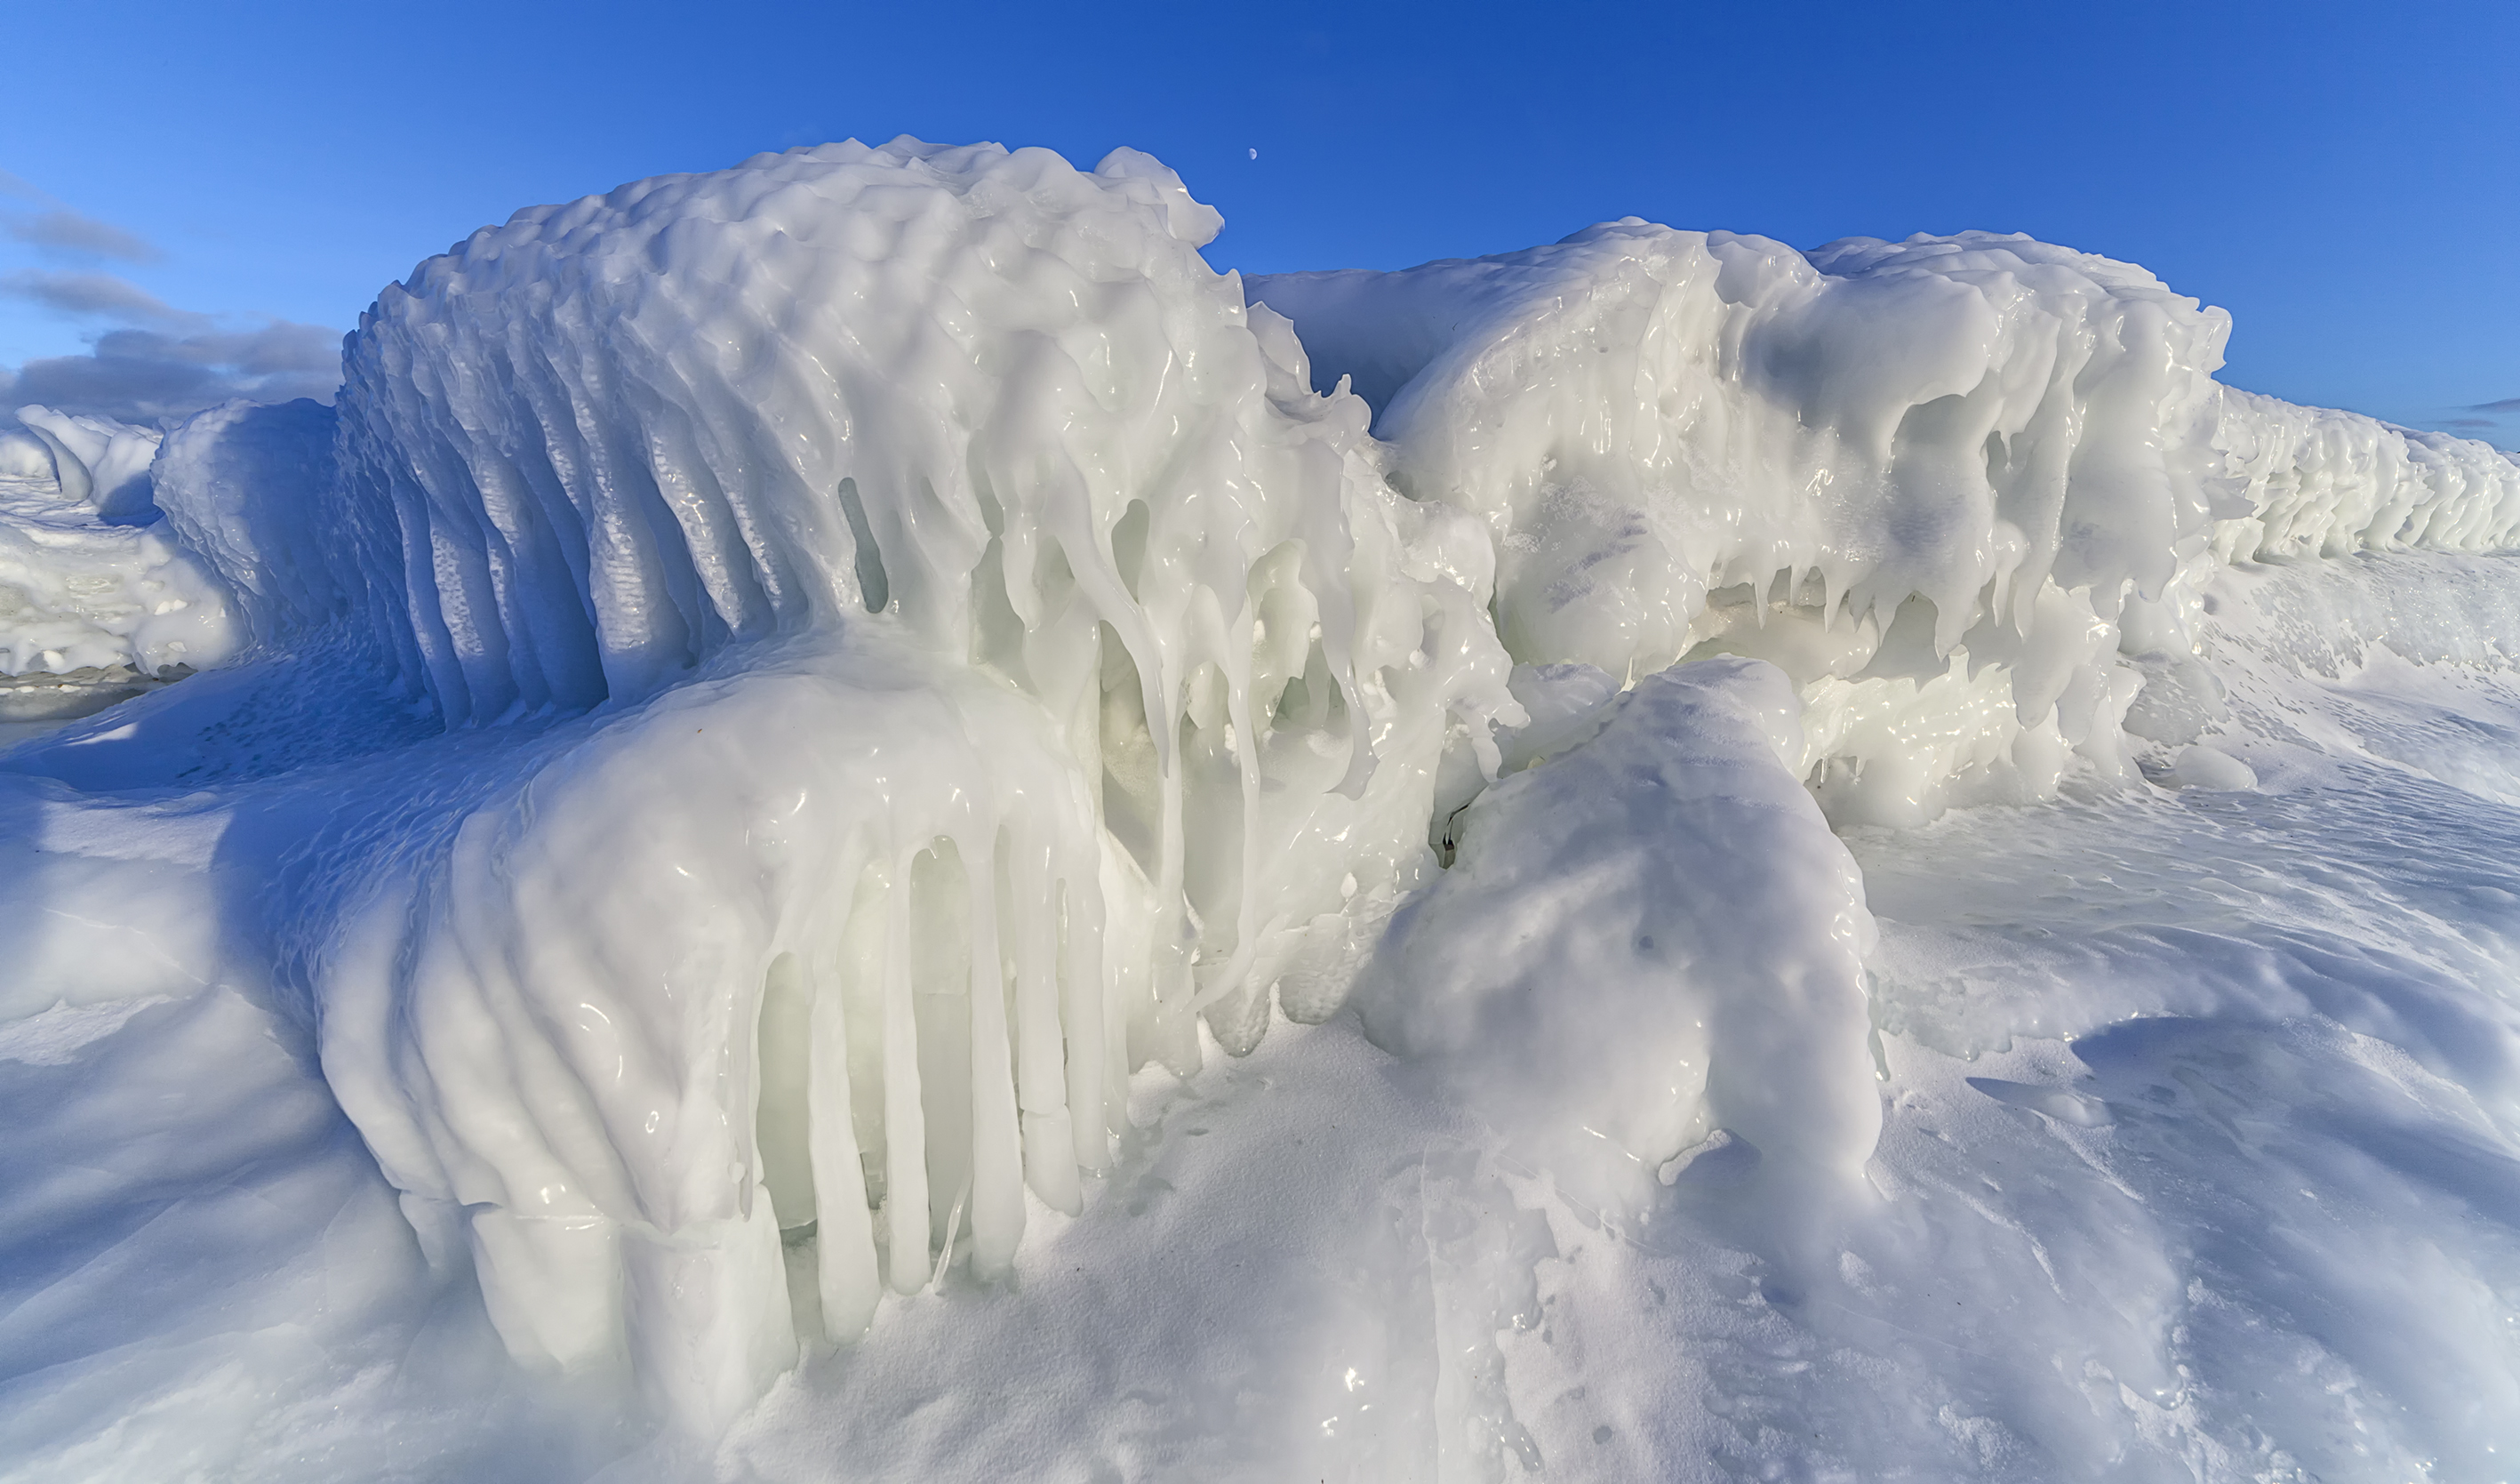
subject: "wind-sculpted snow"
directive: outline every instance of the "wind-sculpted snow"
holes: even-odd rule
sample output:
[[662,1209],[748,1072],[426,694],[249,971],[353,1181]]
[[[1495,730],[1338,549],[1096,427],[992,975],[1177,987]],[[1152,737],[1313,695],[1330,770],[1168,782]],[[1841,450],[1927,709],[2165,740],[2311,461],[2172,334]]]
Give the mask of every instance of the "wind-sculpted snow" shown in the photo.
[[1487,617],[1489,550],[1474,524],[1386,487],[1359,398],[1315,396],[1294,336],[1196,255],[1218,222],[1160,165],[1124,150],[1086,175],[1046,152],[845,144],[640,184],[485,231],[385,293],[351,343],[341,407],[344,497],[396,516],[410,626],[429,695],[456,725],[608,704],[625,712],[586,747],[477,812],[444,857],[391,881],[321,981],[327,1072],[398,1185],[467,1230],[501,1329],[519,1353],[573,1365],[621,1352],[695,1417],[724,1418],[792,1359],[778,1233],[813,1231],[825,1334],[862,1330],[880,1287],[922,1289],[966,1231],[977,1272],[1003,1272],[1024,1223],[1024,1186],[1056,1209],[1078,1208],[1078,1172],[1105,1167],[1127,1069],[1150,1057],[1194,1067],[1200,1016],[1230,1049],[1248,1050],[1273,1013],[1328,1015],[1364,925],[1433,868],[1426,831],[1446,746],[1495,767],[1490,718],[1516,714]]
[[1373,400],[1405,488],[1482,517],[1497,541],[1499,632],[1518,660],[1588,662],[1632,679],[1683,658],[1736,652],[1775,660],[1803,688],[1809,742],[1801,766],[1837,819],[1913,824],[1952,802],[2051,794],[2072,750],[2107,777],[2122,770],[2119,725],[2137,686],[2116,655],[2130,625],[2142,649],[2186,642],[2194,585],[2214,559],[2365,549],[2502,550],[2520,534],[2520,467],[2485,446],[2228,391],[2216,382],[2229,321],[2133,266],[2017,237],[1854,239],[1804,254],[1763,237],[1675,231],[1629,218],[1528,251],[1383,274],[1354,271],[1253,279],[1249,295],[1293,317],[1322,378],[1349,375]]

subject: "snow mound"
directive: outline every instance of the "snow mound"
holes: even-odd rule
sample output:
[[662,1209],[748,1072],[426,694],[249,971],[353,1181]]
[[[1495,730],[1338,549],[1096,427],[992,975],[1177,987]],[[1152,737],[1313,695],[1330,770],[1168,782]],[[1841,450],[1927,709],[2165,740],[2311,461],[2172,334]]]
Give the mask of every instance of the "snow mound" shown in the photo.
[[0,431],[0,479],[27,481],[57,485],[53,457],[47,444],[31,433],[20,431]]
[[338,445],[345,502],[391,515],[399,555],[369,564],[370,585],[395,590],[417,678],[452,725],[514,724],[605,704],[596,740],[483,802],[441,853],[389,873],[318,975],[327,1075],[434,1242],[468,1242],[502,1332],[519,1356],[568,1367],[629,1362],[695,1426],[722,1423],[796,1354],[779,1235],[812,1242],[819,1301],[794,1313],[812,1338],[856,1334],[882,1287],[916,1292],[966,1252],[982,1275],[1005,1271],[1034,1196],[1074,1211],[1080,1171],[1105,1167],[1127,1070],[1151,1057],[1194,1067],[1201,1017],[1230,1049],[1249,1049],[1272,1015],[1327,1016],[1377,916],[1434,868],[1425,833],[1445,750],[1496,767],[1491,721],[1520,719],[1490,626],[1488,544],[1474,522],[1388,489],[1359,398],[1314,395],[1295,336],[1197,256],[1218,220],[1156,162],[1124,149],[1085,174],[1050,153],[903,142],[797,151],[518,214],[388,289],[348,345]]
[[1369,1035],[1397,1054],[1433,1067],[1570,1195],[1593,1206],[1642,1213],[1651,1207],[1652,1180],[1685,1153],[1721,1138],[1746,1143],[1760,1159],[1857,1180],[1880,1131],[1863,968],[1875,935],[1856,865],[1791,770],[1801,751],[1798,699],[1784,674],[1760,660],[1721,659],[1661,672],[1610,702],[1593,738],[1492,787],[1465,811],[1457,864],[1396,919],[1361,1003]]
[[1733,652],[1772,659],[1802,687],[1809,739],[1801,768],[1840,822],[1917,823],[1952,802],[2048,795],[2073,751],[2104,777],[2123,774],[2119,723],[2140,683],[2117,652],[2191,644],[2193,592],[2215,561],[2367,549],[2502,550],[2520,533],[2520,467],[2486,446],[2228,391],[2216,382],[2229,321],[2134,266],[2014,236],[1849,240],[1805,254],[1762,237],[1674,231],[1630,217],[1523,252],[1391,272],[1255,277],[1246,292],[1294,319],[1321,376],[1347,376],[1373,400],[1405,489],[1480,516],[1497,540],[1499,633],[1517,660],[1588,662],[1631,679],[1683,658]]

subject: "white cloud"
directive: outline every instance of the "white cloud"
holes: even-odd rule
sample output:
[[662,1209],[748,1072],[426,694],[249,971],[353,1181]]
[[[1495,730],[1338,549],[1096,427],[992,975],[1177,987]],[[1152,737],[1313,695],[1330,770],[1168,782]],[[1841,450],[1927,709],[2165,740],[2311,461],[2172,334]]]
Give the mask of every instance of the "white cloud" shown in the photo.
[[238,397],[269,402],[307,396],[328,402],[339,384],[339,336],[323,327],[275,320],[253,331],[178,334],[121,328],[100,336],[91,354],[33,359],[12,373],[0,369],[0,405],[34,403],[144,425],[171,423],[200,410]]
[[161,261],[163,254],[158,247],[133,234],[111,223],[65,208],[56,208],[28,216],[12,216],[4,227],[10,238],[43,249],[77,256],[110,258],[138,263]]
[[129,281],[105,273],[62,273],[39,270],[22,270],[0,277],[0,294],[30,300],[65,314],[145,321],[172,327],[207,326],[207,317],[171,307]]
[[[104,324],[87,353],[31,359],[15,368],[0,366],[0,427],[12,423],[5,409],[33,403],[138,424],[167,426],[204,408],[240,397],[268,402],[306,397],[329,401],[339,385],[339,334],[324,327],[272,319],[245,330],[226,328],[235,321],[176,307],[126,279],[105,272],[24,269],[0,275],[0,296],[35,303],[53,312]],[[164,257],[155,246],[117,226],[78,213],[16,175],[0,170],[0,196],[20,196],[43,209],[0,215],[0,234],[54,256],[150,263]]]

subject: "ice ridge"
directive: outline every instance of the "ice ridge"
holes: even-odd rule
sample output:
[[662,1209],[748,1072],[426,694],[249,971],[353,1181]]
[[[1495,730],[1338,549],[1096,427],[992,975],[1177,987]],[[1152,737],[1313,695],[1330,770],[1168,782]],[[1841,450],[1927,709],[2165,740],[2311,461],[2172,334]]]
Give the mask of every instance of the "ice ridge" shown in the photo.
[[2289,405],[2217,383],[2230,322],[2138,267],[2012,235],[1845,241],[1804,253],[1763,237],[1679,231],[1628,217],[1530,250],[1386,273],[1349,271],[1252,278],[1248,295],[1293,318],[1321,381],[1344,377],[1372,401],[1402,488],[1480,517],[1496,540],[1499,633],[1517,661],[1592,663],[1630,680],[1685,658],[1735,652],[1772,659],[1802,688],[1809,739],[1801,768],[1837,820],[1914,824],[1956,801],[2047,796],[2074,752],[2104,776],[2124,770],[2120,724],[2141,679],[2120,656],[2191,652],[2197,586],[2214,565],[2235,560],[2373,550],[2503,551],[2520,535],[2520,465],[2483,444]]

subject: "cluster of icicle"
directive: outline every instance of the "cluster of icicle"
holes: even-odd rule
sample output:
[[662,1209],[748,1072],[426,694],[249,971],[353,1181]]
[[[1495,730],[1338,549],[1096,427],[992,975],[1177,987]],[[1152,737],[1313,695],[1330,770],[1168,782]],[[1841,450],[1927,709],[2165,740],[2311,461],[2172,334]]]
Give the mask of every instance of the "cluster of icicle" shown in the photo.
[[[1293,333],[1197,254],[1220,222],[1154,160],[1124,149],[1085,174],[1051,153],[898,143],[766,155],[717,174],[657,178],[485,230],[385,292],[351,340],[339,416],[342,499],[392,515],[409,660],[451,724],[486,726],[600,706],[596,735],[461,824],[450,848],[379,884],[320,974],[326,1073],[433,1245],[469,1244],[501,1332],[519,1355],[574,1366],[621,1357],[700,1426],[743,1405],[811,1339],[862,1330],[881,1290],[918,1291],[965,1253],[983,1276],[1008,1268],[1032,1196],[1074,1212],[1083,1172],[1105,1168],[1133,1066],[1197,1063],[1202,1019],[1229,1049],[1248,1049],[1277,1010],[1301,1020],[1330,1013],[1374,915],[1435,869],[1426,832],[1445,752],[1495,762],[1492,724],[1518,716],[1489,618],[1490,546],[1474,521],[1392,491],[1358,397],[1315,394]],[[782,1237],[811,1243],[815,1301],[789,1306]]]
[[1320,378],[1347,375],[1374,406],[1404,489],[1482,517],[1499,549],[1497,621],[1517,661],[1586,661],[1632,680],[1681,659],[1734,652],[1774,660],[1799,684],[1805,704],[1804,772],[1840,822],[1916,823],[1957,802],[2048,795],[2076,752],[2105,776],[2125,768],[2121,724],[2146,673],[2130,661],[2185,651],[2196,580],[2217,561],[2382,549],[2502,550],[2520,536],[2520,466],[2484,445],[2231,391],[2215,382],[2230,322],[2135,266],[2012,236],[1851,240],[1806,253],[1759,237],[1676,231],[1630,218],[1527,251],[1388,273],[1352,271],[1255,278],[1250,296],[1293,317]]

